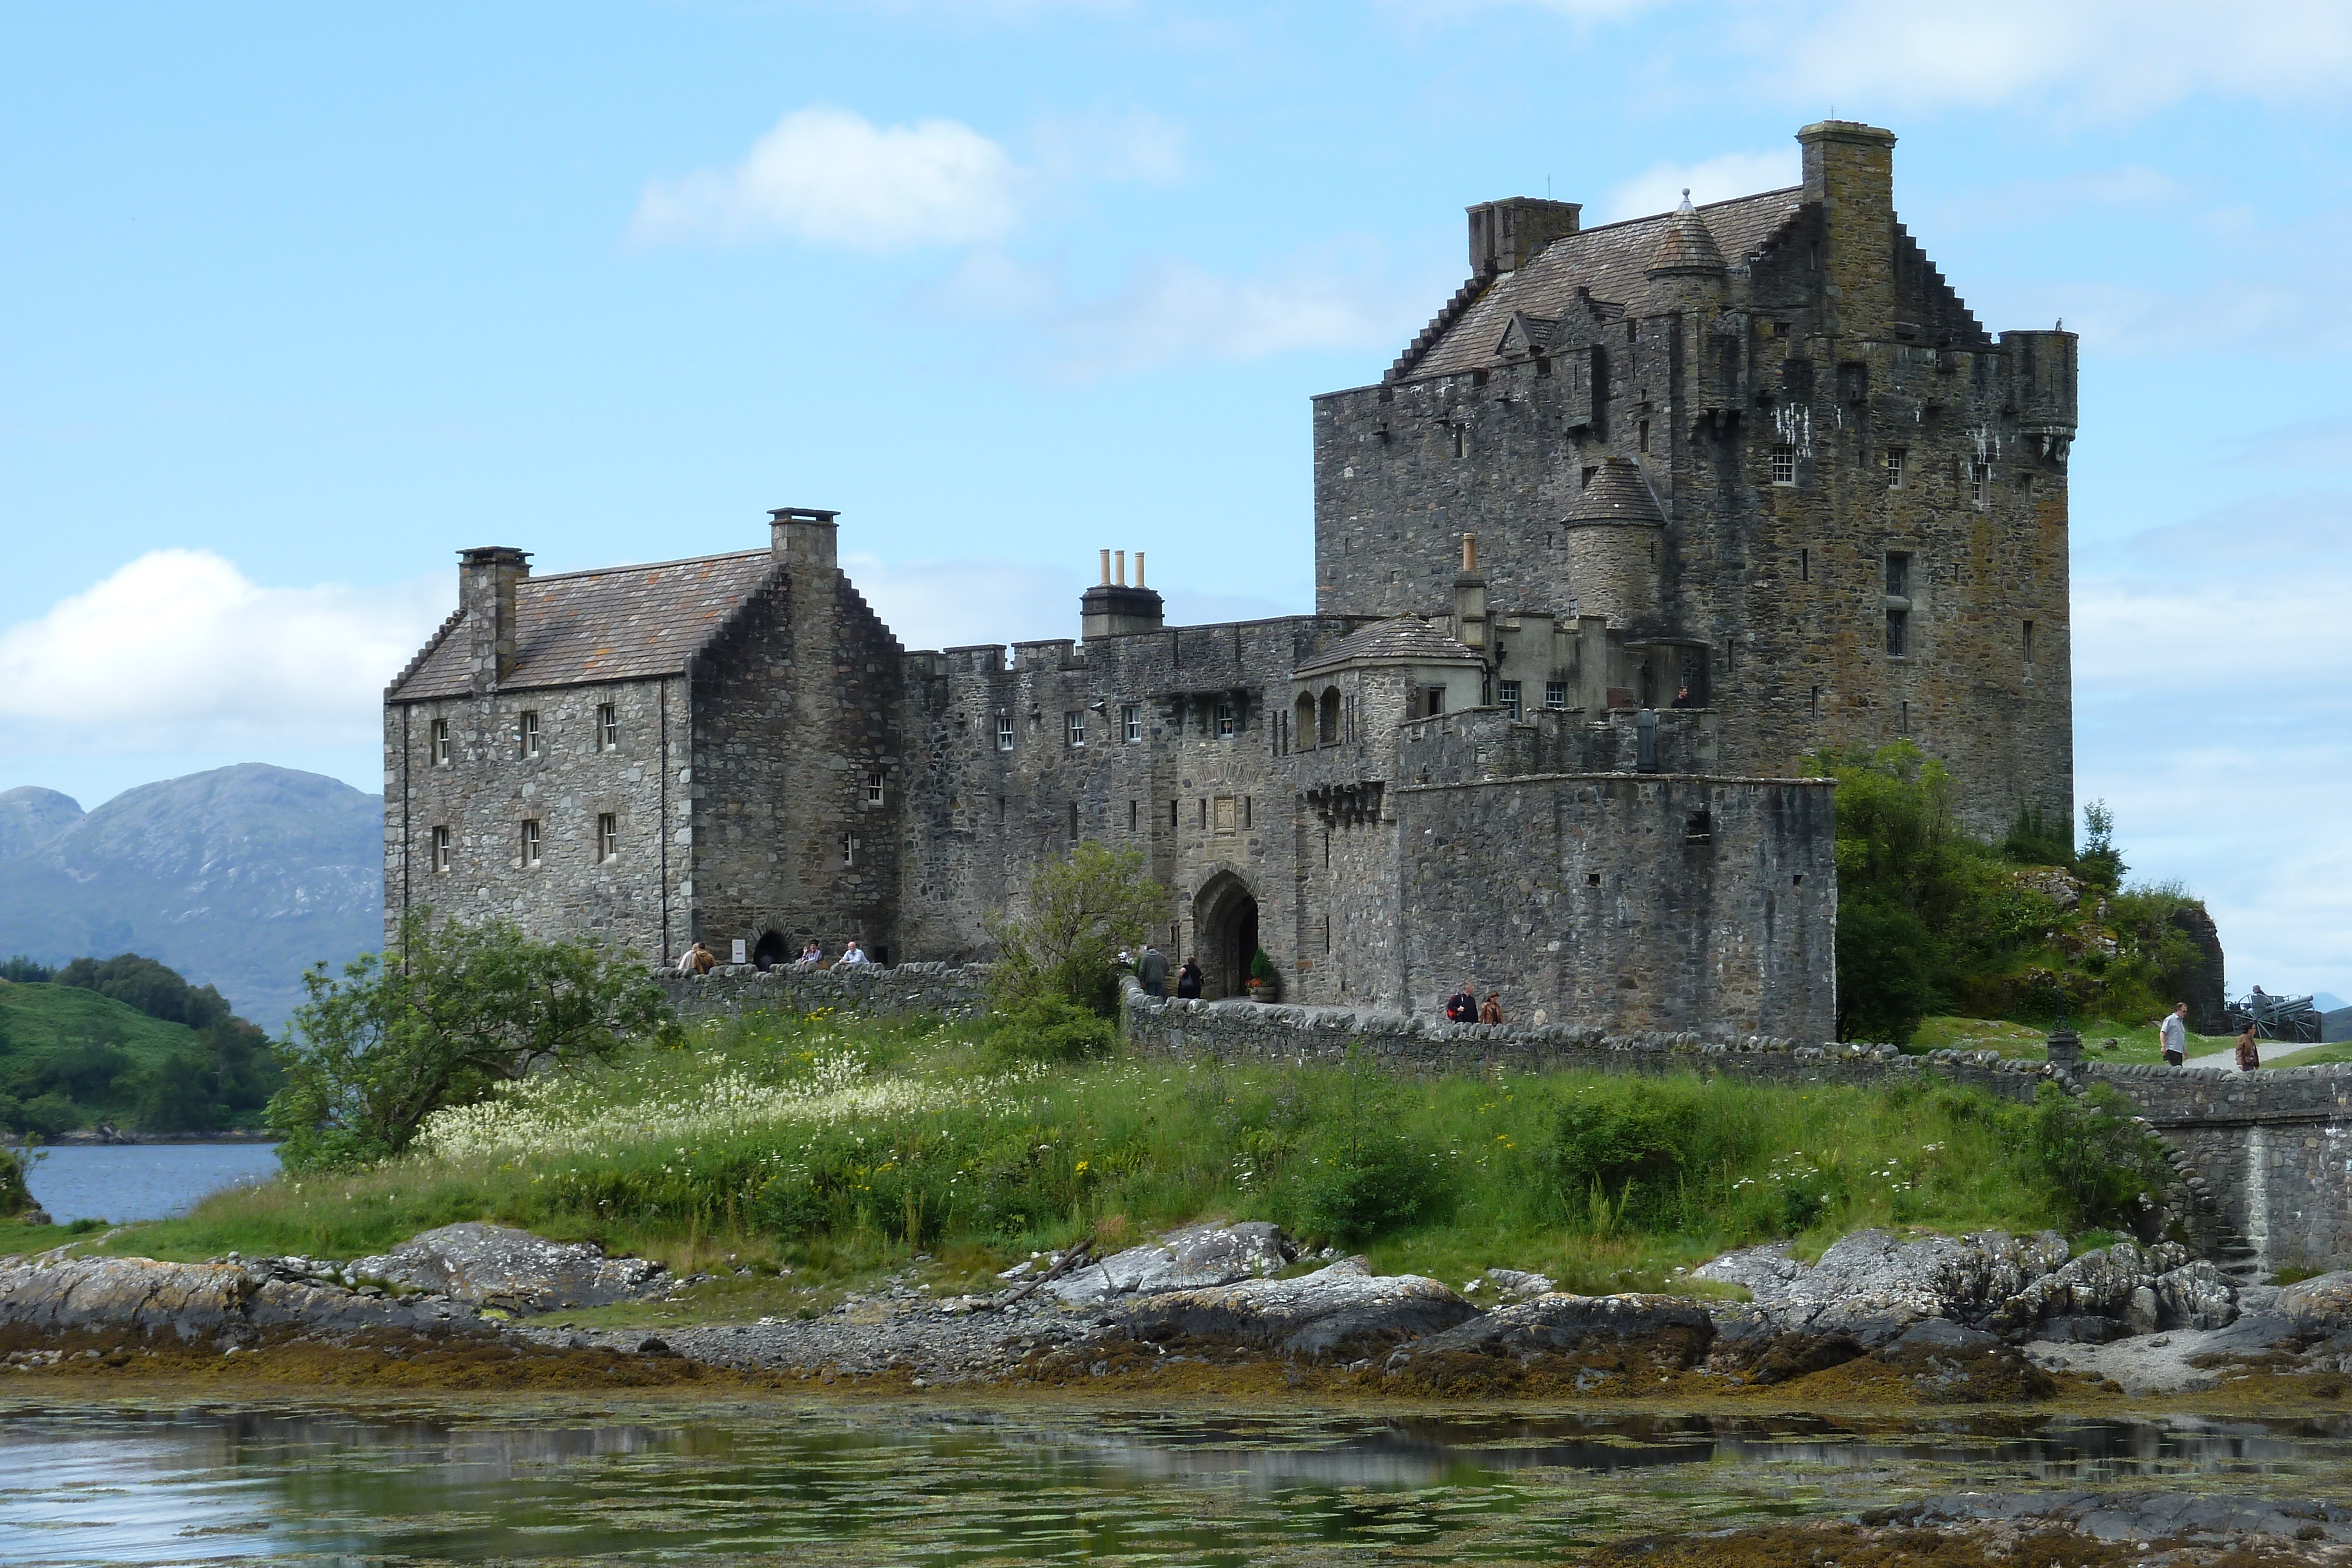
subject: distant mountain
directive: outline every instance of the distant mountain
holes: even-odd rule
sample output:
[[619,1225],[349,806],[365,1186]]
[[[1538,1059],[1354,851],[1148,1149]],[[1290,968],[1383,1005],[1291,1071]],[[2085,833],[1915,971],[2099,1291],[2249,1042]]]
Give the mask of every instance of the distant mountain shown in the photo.
[[383,800],[326,777],[257,764],[244,764],[133,789],[85,815],[71,799],[44,789],[16,789],[0,795],[0,956],[20,952],[47,964],[136,951],[171,966],[195,984],[215,986],[239,1014],[275,1032],[300,998],[299,974],[320,958],[336,966],[382,944]]

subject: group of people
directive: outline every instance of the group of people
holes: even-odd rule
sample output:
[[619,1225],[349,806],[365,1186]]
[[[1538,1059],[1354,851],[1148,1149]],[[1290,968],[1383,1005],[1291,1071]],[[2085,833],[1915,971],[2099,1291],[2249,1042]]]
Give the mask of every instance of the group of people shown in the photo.
[[[681,955],[677,967],[677,973],[686,976],[708,975],[720,962],[702,941],[697,940]],[[822,944],[812,938],[805,943],[800,955],[789,967],[803,968],[824,967]],[[872,961],[855,938],[846,940],[840,956],[835,960],[834,967],[866,965]]]
[[[1140,954],[1132,958],[1138,980],[1148,996],[1162,998],[1168,995],[1169,963],[1167,957],[1151,944],[1146,942]],[[1177,971],[1175,995],[1179,999],[1199,998],[1202,990],[1202,972],[1194,957],[1186,956]]]
[[1465,979],[1457,992],[1448,998],[1444,1006],[1444,1016],[1450,1022],[1499,1025],[1505,1021],[1497,991],[1489,990],[1482,1003],[1477,998],[1473,982]]
[[[2159,1044],[2163,1061],[2167,1065],[2180,1066],[2185,1061],[2189,1004],[2181,1000],[2161,1021],[2159,1028]],[[2254,1023],[2250,1020],[2239,1030],[2234,1048],[2235,1065],[2240,1071],[2257,1071],[2261,1064]]]

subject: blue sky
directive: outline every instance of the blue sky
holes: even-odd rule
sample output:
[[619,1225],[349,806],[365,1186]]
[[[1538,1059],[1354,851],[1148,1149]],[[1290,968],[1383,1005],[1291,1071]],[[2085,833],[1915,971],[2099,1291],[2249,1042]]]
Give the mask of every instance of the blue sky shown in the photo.
[[2110,800],[2135,873],[2184,881],[2212,902],[2239,986],[2352,988],[2352,833],[2343,820],[2352,608],[2352,322],[2336,279],[2352,240],[2352,17],[2340,4],[1980,4],[1948,16],[1843,0],[1304,5],[675,3],[359,8],[105,5],[0,6],[0,787],[37,782],[93,803],[145,779],[256,758],[378,785],[374,695],[452,599],[456,549],[513,543],[544,570],[754,546],[774,505],[836,507],[857,581],[913,644],[1068,633],[1096,547],[1145,548],[1174,612],[1194,618],[1303,610],[1309,601],[1308,396],[1371,380],[1464,276],[1463,206],[1547,190],[1601,220],[1792,181],[1796,127],[1833,113],[1894,128],[1901,214],[1991,330],[2065,321],[2083,332],[2083,428],[2074,460],[2079,794]]

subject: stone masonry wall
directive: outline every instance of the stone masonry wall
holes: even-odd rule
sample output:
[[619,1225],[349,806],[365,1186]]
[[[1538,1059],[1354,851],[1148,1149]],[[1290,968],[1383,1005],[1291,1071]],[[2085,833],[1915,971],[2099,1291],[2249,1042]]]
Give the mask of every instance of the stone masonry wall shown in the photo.
[[683,1019],[729,1018],[772,1009],[810,1013],[825,1009],[877,1016],[913,1015],[956,1017],[984,1009],[989,966],[908,963],[887,967],[874,965],[813,970],[786,966],[761,971],[751,966],[723,966],[704,977],[684,977],[668,968],[655,975],[667,998]]
[[[588,933],[658,960],[674,952],[689,892],[685,852],[665,843],[665,823],[682,821],[683,802],[673,778],[686,765],[684,682],[655,678],[389,705],[385,707],[387,938],[404,908],[424,905],[461,919],[509,918],[541,938]],[[618,855],[600,859],[597,819],[606,813],[618,819]],[[596,715],[608,703],[620,719],[618,746],[604,747]],[[449,829],[452,852],[447,871],[432,869],[434,828]],[[520,736],[525,713],[537,716],[539,754],[523,756]],[[540,824],[540,862],[523,864],[523,823]],[[450,758],[445,766],[435,759],[435,723],[448,725]]]

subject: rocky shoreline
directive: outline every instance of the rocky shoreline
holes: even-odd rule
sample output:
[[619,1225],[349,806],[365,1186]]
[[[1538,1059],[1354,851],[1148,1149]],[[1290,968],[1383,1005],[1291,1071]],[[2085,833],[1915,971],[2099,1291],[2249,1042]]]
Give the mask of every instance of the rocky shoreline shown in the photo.
[[1573,1296],[1537,1276],[1500,1269],[1460,1290],[1417,1275],[1379,1276],[1360,1258],[1306,1257],[1272,1225],[1202,1225],[1099,1260],[1081,1251],[1014,1267],[992,1292],[939,1300],[904,1273],[819,1313],[649,1331],[574,1326],[567,1312],[665,1296],[680,1285],[657,1264],[472,1223],[427,1233],[384,1255],[341,1262],[294,1257],[184,1263],[54,1252],[0,1263],[0,1346],[12,1368],[37,1371],[76,1359],[227,1357],[295,1346],[405,1357],[434,1346],[614,1365],[682,1363],[735,1374],[835,1382],[881,1379],[911,1388],[1234,1380],[1419,1397],[1738,1394],[1816,1378],[1820,1394],[1935,1405],[2048,1399],[2064,1383],[2137,1394],[2194,1391],[2257,1374],[2330,1381],[2352,1373],[2352,1272],[2280,1286],[2239,1286],[2174,1245],[2118,1244],[2072,1259],[2058,1237],[1850,1235],[1807,1265],[1780,1245],[1727,1254],[1697,1277],[1746,1288],[1748,1301],[1657,1295]]

